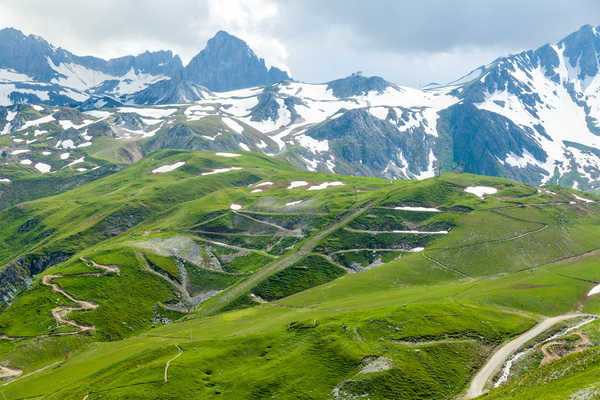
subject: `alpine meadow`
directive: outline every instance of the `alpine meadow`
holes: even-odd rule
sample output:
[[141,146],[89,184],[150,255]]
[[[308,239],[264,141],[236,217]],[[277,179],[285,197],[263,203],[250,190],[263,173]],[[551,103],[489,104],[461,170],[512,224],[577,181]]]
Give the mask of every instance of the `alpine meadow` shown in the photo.
[[[519,19],[542,3],[531,0],[508,22],[514,34],[498,40],[497,23],[489,22],[490,31],[468,42],[463,36],[480,25],[474,20],[485,7],[466,0],[447,5],[429,0],[451,15],[437,27],[413,28],[417,22],[387,26],[385,13],[412,12],[416,22],[429,6],[389,2],[330,4],[275,2],[267,0],[107,2],[103,5],[58,1],[46,20],[38,18],[49,4],[35,0],[38,10],[15,3],[0,10],[0,88],[0,392],[4,399],[92,400],[113,399],[244,399],[569,400],[600,399],[600,27],[580,23],[571,33],[515,54],[498,53],[495,59],[446,83],[430,83],[417,89],[360,71],[323,83],[309,83],[291,72],[348,68],[347,58],[364,46],[356,68],[383,63],[392,54],[418,54],[423,61],[479,47],[491,51],[520,36]],[[328,60],[303,56],[325,51],[340,28],[348,38]],[[532,28],[547,32],[560,8],[531,17]],[[188,58],[169,50],[123,53],[147,44],[197,50]],[[77,55],[82,47],[121,51],[116,58]],[[465,17],[464,34],[444,39],[445,25]],[[262,55],[285,54],[291,67],[261,58],[247,43],[258,43]],[[595,6],[585,0],[575,0],[584,18],[594,15]],[[429,30],[415,50],[400,41],[424,31]],[[304,38],[310,29],[326,31],[320,44]],[[186,15],[201,9],[209,11],[189,26]],[[510,2],[487,4],[498,16]],[[392,27],[397,37],[397,49],[384,39]],[[332,7],[337,22],[317,27],[327,16]],[[181,31],[198,29],[195,39],[181,39]],[[57,44],[23,30],[46,32]],[[74,24],[63,32],[60,21],[68,17]],[[165,27],[152,22],[163,12]],[[443,50],[428,50],[427,39]],[[198,53],[198,36],[207,44]],[[73,53],[58,44],[78,46]],[[445,47],[449,39],[466,42]],[[307,14],[316,20],[297,22]]]

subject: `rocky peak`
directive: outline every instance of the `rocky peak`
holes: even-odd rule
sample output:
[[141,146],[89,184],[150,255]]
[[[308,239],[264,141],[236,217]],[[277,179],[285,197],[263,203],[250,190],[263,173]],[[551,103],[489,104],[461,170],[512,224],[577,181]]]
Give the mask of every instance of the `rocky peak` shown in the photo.
[[185,69],[186,79],[215,91],[225,91],[254,86],[269,84],[289,79],[288,74],[275,67],[267,69],[264,59],[258,57],[244,41],[223,31],[219,31],[216,35],[207,42],[207,47],[192,59]]

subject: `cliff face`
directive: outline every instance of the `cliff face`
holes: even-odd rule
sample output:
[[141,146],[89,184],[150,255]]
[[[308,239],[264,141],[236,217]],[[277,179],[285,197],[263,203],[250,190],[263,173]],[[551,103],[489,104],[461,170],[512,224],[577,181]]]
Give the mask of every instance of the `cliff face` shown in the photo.
[[39,254],[30,254],[20,257],[5,268],[0,271],[0,303],[9,304],[17,293],[21,290],[31,285],[34,276],[53,266],[65,261],[72,256],[72,254],[59,251]]

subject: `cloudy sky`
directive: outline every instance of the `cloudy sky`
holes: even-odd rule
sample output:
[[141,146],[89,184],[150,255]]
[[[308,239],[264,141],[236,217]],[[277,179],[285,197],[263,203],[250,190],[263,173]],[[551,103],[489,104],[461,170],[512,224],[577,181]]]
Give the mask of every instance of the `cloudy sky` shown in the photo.
[[379,75],[398,84],[420,86],[430,82],[447,82],[502,55],[536,47],[547,42],[556,41],[585,24],[600,25],[600,0],[408,0],[179,0],[0,0],[0,27],[16,27],[28,34],[38,34],[54,44],[81,55],[93,55],[108,58],[150,50],[169,49],[180,55],[185,63],[204,46],[206,42],[216,31],[223,29],[246,40],[255,51],[269,63],[289,70],[295,79],[311,82],[325,82],[360,70],[367,75]]

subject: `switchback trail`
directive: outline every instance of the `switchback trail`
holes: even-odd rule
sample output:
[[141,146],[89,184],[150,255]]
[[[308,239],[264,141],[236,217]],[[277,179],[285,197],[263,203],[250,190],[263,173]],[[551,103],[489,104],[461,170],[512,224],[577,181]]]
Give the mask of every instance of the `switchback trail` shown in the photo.
[[53,316],[58,323],[70,325],[78,329],[78,331],[70,332],[68,334],[77,334],[87,332],[93,332],[95,328],[92,325],[82,324],[66,317],[72,311],[84,311],[96,309],[98,305],[97,303],[90,301],[76,299],[57,284],[52,279],[73,276],[93,276],[97,277],[113,273],[120,274],[119,266],[113,265],[105,265],[99,264],[92,260],[81,258],[82,261],[89,265],[90,264],[104,272],[98,273],[88,273],[72,275],[65,275],[59,274],[47,275],[42,277],[42,284],[50,287],[53,291],[61,294],[74,303],[78,304],[78,306],[59,306],[51,310]]
[[566,320],[574,318],[587,316],[589,314],[575,313],[571,313],[549,318],[547,318],[532,328],[511,341],[505,344],[494,352],[487,362],[473,378],[465,395],[465,399],[470,399],[481,395],[486,392],[485,385],[504,364],[508,358],[518,350],[523,345],[537,336],[550,328],[557,323]]
[[250,289],[265,278],[290,266],[302,259],[306,255],[310,254],[322,239],[334,231],[345,225],[360,215],[366,210],[372,206],[372,202],[369,202],[349,213],[305,241],[295,252],[275,261],[258,271],[247,279],[241,282],[214,300],[217,300],[203,310],[203,315],[210,314],[216,311],[238,296]]
[[[74,327],[78,330],[67,332],[62,332],[39,335],[34,337],[43,338],[41,337],[59,336],[74,335],[86,332],[93,332],[96,327],[86,324],[81,324],[67,317],[70,312],[75,311],[84,311],[96,309],[98,304],[91,301],[77,299],[67,292],[59,285],[52,281],[57,278],[70,277],[98,277],[110,274],[119,274],[120,270],[118,266],[114,265],[105,265],[99,264],[92,260],[85,258],[80,258],[83,262],[96,268],[102,270],[102,272],[92,272],[66,275],[60,274],[43,275],[41,284],[50,287],[52,291],[61,294],[72,302],[77,304],[77,306],[59,306],[52,309],[51,314],[58,324],[66,324]],[[17,338],[26,338],[24,337],[1,335],[0,339],[5,339],[9,340]]]

